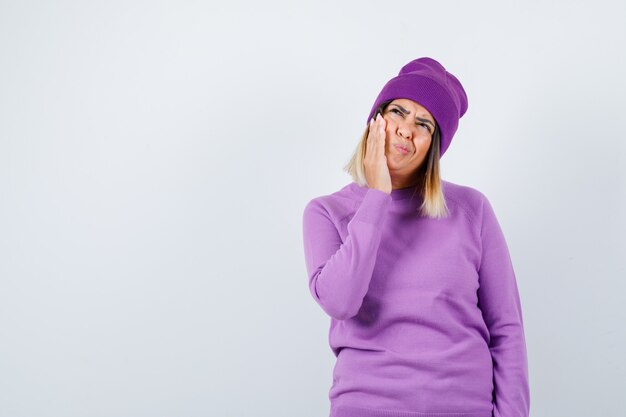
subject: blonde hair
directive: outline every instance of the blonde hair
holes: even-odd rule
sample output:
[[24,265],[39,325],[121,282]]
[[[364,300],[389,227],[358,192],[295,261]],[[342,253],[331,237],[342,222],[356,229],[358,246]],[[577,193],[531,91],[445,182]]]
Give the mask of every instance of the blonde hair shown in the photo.
[[[444,196],[441,182],[439,160],[440,162],[440,131],[437,122],[429,150],[425,159],[415,173],[418,185],[417,189],[419,190],[423,198],[423,202],[418,209],[419,215],[436,219],[448,216],[448,208]],[[353,181],[362,186],[367,186],[364,167],[363,163],[366,150],[366,142],[369,132],[369,123],[352,156],[349,161],[342,169],[352,176]],[[383,111],[391,101],[389,101],[381,104],[377,110]]]

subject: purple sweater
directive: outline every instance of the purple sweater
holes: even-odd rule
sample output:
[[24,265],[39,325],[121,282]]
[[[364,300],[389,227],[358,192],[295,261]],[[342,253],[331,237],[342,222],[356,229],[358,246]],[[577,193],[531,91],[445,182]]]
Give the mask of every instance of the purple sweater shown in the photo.
[[528,417],[530,405],[527,358],[521,306],[515,275],[505,238],[488,199],[479,190],[445,181],[441,181],[450,216],[439,220],[419,216],[416,210],[423,200],[413,187],[394,190],[390,194],[352,182],[334,193],[312,199],[305,207],[303,215],[304,251],[310,291],[314,299],[330,318],[329,344],[336,359],[330,392],[330,417]]

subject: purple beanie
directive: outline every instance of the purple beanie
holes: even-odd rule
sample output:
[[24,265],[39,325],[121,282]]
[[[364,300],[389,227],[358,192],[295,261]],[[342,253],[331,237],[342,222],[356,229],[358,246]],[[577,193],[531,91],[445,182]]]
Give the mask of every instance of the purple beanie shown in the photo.
[[468,101],[464,88],[456,77],[450,73],[437,61],[428,57],[422,57],[411,61],[402,67],[398,75],[387,82],[377,97],[368,117],[367,124],[372,118],[377,107],[382,103],[389,100],[401,98],[410,99],[418,103],[424,107],[431,113],[439,127],[441,136],[440,151],[440,158],[446,152],[457,129],[459,120],[465,113],[468,107]]

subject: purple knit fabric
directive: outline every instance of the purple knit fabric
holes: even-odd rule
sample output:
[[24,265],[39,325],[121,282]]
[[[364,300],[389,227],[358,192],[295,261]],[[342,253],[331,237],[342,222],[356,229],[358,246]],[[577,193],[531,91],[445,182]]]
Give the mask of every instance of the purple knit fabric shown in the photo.
[[390,194],[352,182],[334,193],[312,199],[305,207],[303,215],[304,252],[310,292],[316,302],[330,318],[329,344],[336,359],[329,396],[331,408],[330,417],[528,417],[530,405],[527,358],[521,306],[514,270],[505,239],[490,203],[484,194],[473,188],[442,180],[443,192],[451,215],[442,219],[421,218],[416,211],[423,200],[413,187],[393,190]]

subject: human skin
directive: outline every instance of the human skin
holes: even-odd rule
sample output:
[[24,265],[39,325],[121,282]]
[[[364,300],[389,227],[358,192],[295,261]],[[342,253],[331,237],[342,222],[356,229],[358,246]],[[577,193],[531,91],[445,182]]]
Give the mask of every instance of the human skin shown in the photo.
[[[434,130],[435,122],[433,117],[427,109],[415,101],[408,99],[394,99],[386,108],[383,114],[385,122],[385,151],[393,189],[405,188],[414,184],[415,178],[415,173],[425,160],[432,141],[432,134]],[[396,145],[402,146],[409,150],[406,154],[399,150]],[[408,111],[408,115],[404,113],[401,108]],[[416,116],[424,120],[416,120]]]
[[365,177],[369,188],[376,188],[389,194],[392,190],[409,187],[415,183],[415,173],[425,160],[431,145],[435,124],[434,118],[426,108],[413,100],[401,98],[393,100],[386,108],[384,112],[371,120],[366,145],[365,157],[363,163],[365,167]]

